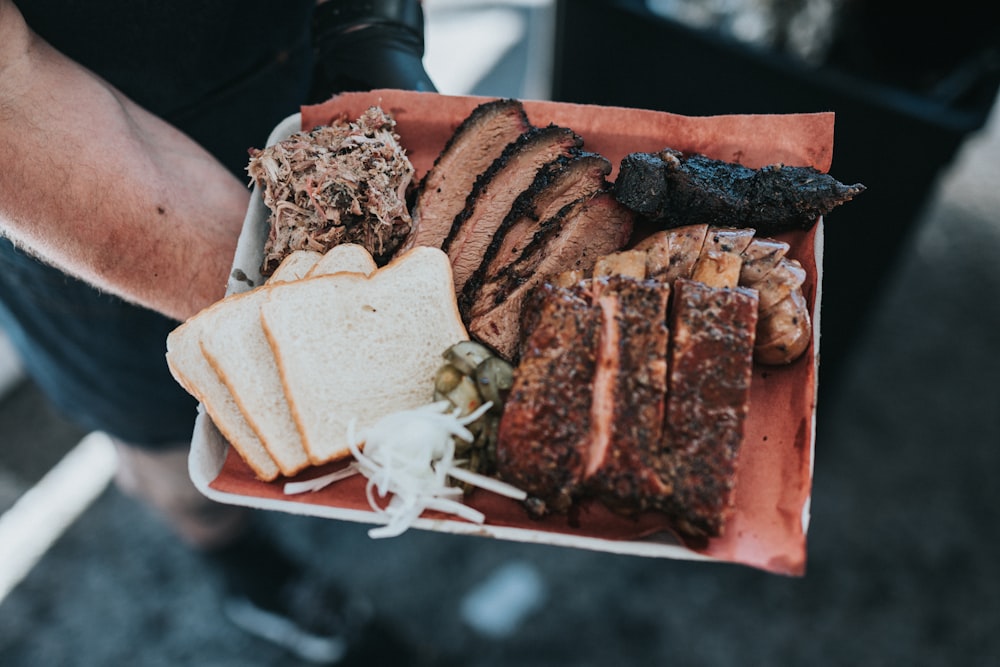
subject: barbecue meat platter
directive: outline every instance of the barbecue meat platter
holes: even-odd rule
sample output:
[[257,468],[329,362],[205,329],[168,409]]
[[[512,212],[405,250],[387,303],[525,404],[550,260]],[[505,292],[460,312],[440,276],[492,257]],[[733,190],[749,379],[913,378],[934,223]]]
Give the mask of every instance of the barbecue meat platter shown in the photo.
[[[276,129],[266,149],[253,149],[250,168],[256,192],[237,251],[230,293],[265,285],[284,257],[298,251],[319,257],[338,245],[364,248],[367,275],[404,274],[411,257],[437,254],[449,268],[460,348],[479,355],[464,377],[455,351],[441,350],[441,367],[427,392],[455,407],[468,441],[455,437],[465,469],[522,494],[513,497],[464,483],[461,503],[485,518],[474,523],[427,505],[413,527],[654,557],[721,560],[795,576],[804,572],[815,421],[824,216],[864,192],[863,184],[845,185],[831,175],[833,113],[692,117],[643,110],[385,90],[343,94],[294,116]],[[223,502],[379,524],[367,501],[363,475],[348,476],[313,492],[288,496],[285,485],[343,471],[346,458],[315,459],[299,473],[262,479],[227,442],[203,410],[196,427],[191,476],[202,492]],[[310,165],[299,189],[287,185],[291,169],[272,152],[304,140],[331,127],[346,127],[334,152],[368,151],[343,180],[376,204],[374,213],[352,202],[333,215],[324,191],[343,198],[344,187],[323,186]],[[275,179],[300,194],[294,204],[280,204]],[[299,219],[310,199],[322,213],[318,224]],[[457,398],[462,382],[480,387],[471,399]],[[386,177],[371,174],[372,165],[388,164]],[[356,447],[354,467],[368,459]]]

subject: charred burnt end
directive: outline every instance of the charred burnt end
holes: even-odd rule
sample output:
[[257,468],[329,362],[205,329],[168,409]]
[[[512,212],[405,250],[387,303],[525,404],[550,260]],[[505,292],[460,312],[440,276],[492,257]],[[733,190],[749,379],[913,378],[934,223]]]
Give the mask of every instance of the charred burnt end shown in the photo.
[[829,175],[810,167],[775,165],[753,169],[734,163],[714,159],[698,154],[688,155],[669,148],[657,153],[633,153],[623,158],[615,185],[615,195],[620,202],[638,214],[666,228],[702,223],[723,227],[750,227],[763,234],[777,234],[784,231],[811,228],[820,216],[851,200],[866,189],[862,184],[846,185]]
[[755,227],[767,232],[777,233],[780,229],[767,230],[762,221],[788,219],[790,224],[797,220],[800,229],[808,229],[814,224],[818,216],[826,214],[838,206],[851,200],[866,189],[862,184],[846,185],[829,175],[807,167],[791,167],[778,164],[764,167],[756,172],[752,192],[749,199],[753,206],[750,215]]

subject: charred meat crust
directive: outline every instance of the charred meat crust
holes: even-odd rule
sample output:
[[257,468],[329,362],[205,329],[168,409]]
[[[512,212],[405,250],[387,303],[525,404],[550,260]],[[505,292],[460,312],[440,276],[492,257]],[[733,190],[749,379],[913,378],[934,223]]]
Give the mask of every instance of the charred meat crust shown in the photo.
[[605,157],[592,153],[582,152],[569,156],[562,156],[544,166],[537,174],[531,185],[516,198],[485,252],[481,264],[467,281],[459,298],[459,306],[466,322],[483,284],[519,258],[544,221],[556,214],[565,206],[577,200],[595,195],[610,186],[606,178],[611,173],[612,165]]
[[668,148],[656,153],[634,153],[623,157],[615,187],[616,195],[621,202],[639,214],[668,228],[697,222],[724,227],[751,227],[766,236],[794,229],[810,229],[820,217],[866,190],[862,184],[846,185],[829,175],[810,167],[796,167],[777,164],[756,169],[695,154],[688,155]]
[[531,125],[520,100],[505,98],[485,102],[476,107],[458,126],[412,194],[412,213],[414,228],[404,247],[416,245],[431,245],[440,247],[449,232],[454,219],[465,205],[466,198],[476,179],[502,152],[504,148],[530,129]]
[[523,321],[527,335],[501,423],[497,450],[499,475],[529,493],[526,508],[535,515],[567,511],[576,501],[592,497],[617,512],[631,516],[650,509],[664,512],[681,538],[696,541],[721,535],[732,511],[737,463],[749,408],[754,332],[757,322],[757,294],[742,287],[715,287],[680,278],[672,286],[657,280],[602,275],[564,287],[541,284],[527,298],[534,314]]
[[603,435],[593,442],[586,470],[587,494],[599,498],[607,506],[621,513],[630,514],[656,508],[673,492],[666,476],[666,464],[661,454],[667,386],[667,362],[668,342],[667,313],[670,285],[659,281],[612,276],[592,281],[594,295],[603,315],[602,338],[598,349],[593,424],[604,418],[608,423],[606,429],[595,429],[595,433]]
[[[600,311],[572,289],[546,287],[549,297],[540,301],[545,310],[524,343],[529,353],[518,367],[499,428],[497,447],[497,472],[503,478],[542,502],[530,505],[540,514],[549,511],[564,512],[570,508],[579,490],[590,440],[591,392],[587,390],[592,382],[595,370],[595,349],[600,323]],[[552,386],[567,386],[567,391],[552,391]]]
[[712,288],[695,281],[680,279],[675,282],[670,318],[672,335],[663,456],[670,466],[667,478],[674,492],[661,507],[671,518],[681,534],[691,537],[712,537],[720,535],[732,508],[737,459],[748,414],[753,352],[758,309],[757,292],[744,288]]
[[442,247],[451,260],[457,289],[461,290],[469,276],[479,265],[483,255],[496,230],[512,206],[514,199],[530,185],[538,171],[546,164],[560,156],[567,156],[579,151],[583,143],[582,138],[568,128],[550,125],[542,128],[533,128],[523,134],[513,143],[507,146],[502,153],[476,181],[468,195],[465,206],[455,219]]

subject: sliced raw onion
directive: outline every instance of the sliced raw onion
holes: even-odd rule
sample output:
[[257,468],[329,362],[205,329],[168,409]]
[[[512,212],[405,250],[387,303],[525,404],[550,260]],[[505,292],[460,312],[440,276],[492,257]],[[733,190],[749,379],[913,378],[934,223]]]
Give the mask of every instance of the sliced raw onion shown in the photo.
[[527,498],[526,492],[510,484],[488,476],[457,466],[453,466],[448,471],[448,475],[458,480],[485,490],[517,500],[523,500]]
[[304,480],[296,482],[289,482],[285,484],[283,490],[286,495],[293,495],[308,492],[315,492],[335,482],[351,477],[360,473],[360,470],[357,464],[352,462],[343,469],[308,480]]
[[402,534],[427,510],[449,514],[476,524],[485,523],[485,515],[461,502],[462,490],[447,483],[450,478],[517,500],[526,499],[526,493],[509,484],[461,467],[464,462],[455,460],[455,436],[471,443],[475,436],[465,427],[477,419],[492,406],[487,402],[465,417],[445,400],[418,408],[391,413],[359,433],[353,420],[348,426],[348,445],[355,460],[344,469],[310,480],[285,484],[285,493],[290,494],[317,490],[331,483],[359,473],[367,478],[366,495],[370,508],[387,522],[368,531],[371,538],[393,537]]

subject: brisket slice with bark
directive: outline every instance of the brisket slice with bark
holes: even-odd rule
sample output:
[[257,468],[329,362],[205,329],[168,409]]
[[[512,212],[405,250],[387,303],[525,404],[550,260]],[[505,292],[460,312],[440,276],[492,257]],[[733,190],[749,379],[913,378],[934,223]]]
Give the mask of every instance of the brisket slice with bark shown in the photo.
[[420,181],[415,193],[411,210],[413,228],[402,249],[420,245],[441,247],[449,232],[454,219],[462,210],[477,178],[500,156],[504,148],[530,129],[531,125],[520,101],[512,99],[499,99],[485,102],[474,109],[462,122],[449,139],[431,168]]
[[569,128],[551,125],[543,128],[534,128],[523,134],[512,144],[508,145],[503,152],[476,181],[463,209],[454,220],[448,236],[442,246],[451,261],[457,294],[461,292],[465,283],[479,265],[496,231],[510,210],[515,199],[530,186],[539,170],[545,165],[560,157],[567,156],[580,149],[583,140]]
[[615,200],[609,191],[603,191],[592,197],[584,197],[566,206],[554,216],[543,222],[531,242],[515,261],[482,286],[476,301],[470,308],[469,333],[508,360],[516,360],[521,339],[521,311],[524,300],[531,290],[551,276],[573,269],[590,270],[599,257],[621,249],[630,240],[634,215]]
[[486,250],[481,263],[467,281],[459,298],[459,307],[466,321],[483,283],[514,262],[529,244],[542,223],[558,213],[564,206],[580,199],[595,195],[609,185],[606,179],[612,168],[611,163],[601,155],[590,153],[559,158],[540,169],[530,186],[517,197]]
[[673,488],[673,494],[661,507],[671,518],[680,533],[690,537],[711,537],[720,535],[732,508],[737,460],[748,412],[758,301],[757,292],[743,288],[714,288],[695,281],[679,279],[675,281],[671,317],[672,343],[666,411],[666,432],[663,441],[663,455],[669,466],[668,480]]

